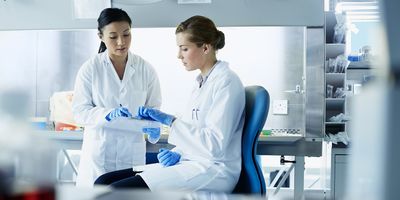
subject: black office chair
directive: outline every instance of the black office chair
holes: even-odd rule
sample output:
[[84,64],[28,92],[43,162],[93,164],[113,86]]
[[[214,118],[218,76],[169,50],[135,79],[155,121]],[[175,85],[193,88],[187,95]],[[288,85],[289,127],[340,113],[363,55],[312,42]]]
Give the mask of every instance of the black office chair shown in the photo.
[[256,155],[258,139],[260,133],[265,123],[268,114],[270,98],[269,99],[269,94],[262,86],[249,86],[245,88],[246,97],[245,114],[245,121],[242,136],[242,168],[239,180],[233,192],[234,193],[266,195],[266,183],[261,168],[257,161]]

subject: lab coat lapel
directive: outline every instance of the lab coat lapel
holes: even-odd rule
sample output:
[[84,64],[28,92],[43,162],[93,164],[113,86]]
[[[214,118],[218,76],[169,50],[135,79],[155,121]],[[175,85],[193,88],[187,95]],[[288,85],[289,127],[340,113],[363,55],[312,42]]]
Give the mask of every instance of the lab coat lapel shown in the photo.
[[108,52],[104,52],[103,55],[102,61],[105,67],[105,71],[108,73],[108,77],[112,79],[109,80],[115,81],[119,87],[121,86],[121,82],[115,69],[108,55]]
[[206,91],[207,86],[204,85],[208,85],[207,82],[213,82],[216,76],[217,77],[219,73],[222,73],[223,69],[228,65],[227,63],[223,61],[219,61],[219,62],[215,67],[213,70],[213,71],[209,76],[206,82],[205,82],[201,88],[199,88],[199,84],[196,79],[196,81],[195,86],[192,93],[192,100],[193,102],[197,102],[198,101],[196,100],[201,98],[201,94],[205,89]]
[[122,82],[121,89],[125,87],[131,79],[135,72],[135,65],[134,58],[130,52],[128,54],[128,60],[126,65],[124,74]]

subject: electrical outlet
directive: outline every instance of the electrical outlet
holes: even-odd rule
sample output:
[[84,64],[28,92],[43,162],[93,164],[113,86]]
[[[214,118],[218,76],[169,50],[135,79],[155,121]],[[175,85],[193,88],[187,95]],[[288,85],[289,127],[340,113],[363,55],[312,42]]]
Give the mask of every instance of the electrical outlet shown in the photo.
[[282,115],[287,115],[288,113],[288,100],[274,100],[273,103],[273,114]]

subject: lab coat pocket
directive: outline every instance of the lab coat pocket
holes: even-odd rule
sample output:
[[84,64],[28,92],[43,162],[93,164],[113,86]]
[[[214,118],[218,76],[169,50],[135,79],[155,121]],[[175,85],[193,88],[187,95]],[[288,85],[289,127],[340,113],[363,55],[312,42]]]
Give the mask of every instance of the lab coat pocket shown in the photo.
[[106,144],[103,138],[100,138],[96,139],[92,139],[90,147],[91,147],[91,157],[93,160],[95,164],[95,166],[104,166],[105,162],[105,158],[106,154],[105,155],[106,149]]
[[198,124],[200,126],[204,126],[206,118],[208,117],[209,107],[205,107],[203,108],[197,109],[197,112],[195,108],[195,110],[193,116],[194,121],[198,123],[195,124]]

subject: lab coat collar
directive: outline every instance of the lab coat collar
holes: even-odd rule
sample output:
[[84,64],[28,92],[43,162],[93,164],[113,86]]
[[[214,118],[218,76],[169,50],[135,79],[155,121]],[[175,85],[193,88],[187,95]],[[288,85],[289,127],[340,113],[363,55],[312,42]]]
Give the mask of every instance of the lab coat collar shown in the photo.
[[135,62],[136,64],[135,58],[131,52],[129,50],[128,53],[128,57],[125,69],[124,74],[122,81],[119,78],[114,68],[110,58],[108,55],[108,50],[107,50],[103,52],[103,60],[104,64],[108,66],[107,68],[109,73],[112,73],[114,77],[119,84],[121,84],[121,89],[126,86],[129,81],[135,72],[136,71],[135,66]]
[[208,79],[210,75],[216,67],[221,61],[217,60],[213,67],[210,70],[207,74],[208,75],[202,76],[202,74],[199,74],[196,78],[197,83],[198,81],[199,87],[200,89],[201,87],[201,86],[205,84],[205,83]]
[[202,86],[208,82],[213,81],[216,76],[220,73],[223,73],[228,66],[229,66],[228,62],[218,60],[214,66],[209,72],[206,77],[204,77],[200,74],[196,77],[196,81],[200,84],[198,85],[202,84]]

